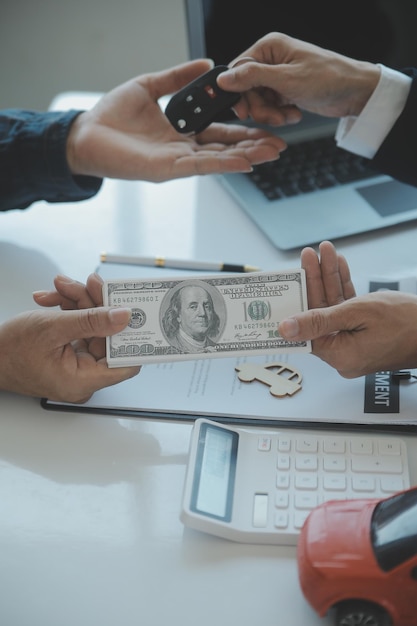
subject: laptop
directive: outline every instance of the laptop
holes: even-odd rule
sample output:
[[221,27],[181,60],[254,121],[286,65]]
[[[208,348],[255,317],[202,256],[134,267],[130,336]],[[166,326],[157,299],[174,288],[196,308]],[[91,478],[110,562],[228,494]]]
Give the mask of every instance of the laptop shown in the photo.
[[[252,174],[222,174],[219,179],[257,226],[278,249],[289,250],[311,245],[326,239],[334,239],[376,230],[417,219],[417,189],[372,170],[367,160],[337,148],[334,138],[337,120],[304,113],[302,123],[275,130],[289,145],[276,162],[256,166]],[[381,0],[350,0],[348,10],[333,0],[299,0],[293,4],[279,0],[259,0],[255,3],[246,3],[241,0],[185,0],[187,31],[190,58],[209,56],[218,64],[227,64],[260,37],[271,31],[279,31],[359,59],[383,63],[395,69],[417,64],[417,39],[410,24],[415,22],[417,11],[408,0],[397,0],[394,4]],[[223,115],[220,121],[233,120],[233,113]]]

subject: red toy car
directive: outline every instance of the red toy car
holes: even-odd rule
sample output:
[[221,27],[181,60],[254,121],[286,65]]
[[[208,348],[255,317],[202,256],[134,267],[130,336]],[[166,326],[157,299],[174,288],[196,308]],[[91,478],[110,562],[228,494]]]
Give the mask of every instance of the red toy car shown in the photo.
[[311,512],[304,525],[299,537],[297,558],[300,584],[305,597],[321,617],[331,610],[335,611],[335,625],[343,626],[417,626],[417,486],[385,499],[332,501],[324,503]]

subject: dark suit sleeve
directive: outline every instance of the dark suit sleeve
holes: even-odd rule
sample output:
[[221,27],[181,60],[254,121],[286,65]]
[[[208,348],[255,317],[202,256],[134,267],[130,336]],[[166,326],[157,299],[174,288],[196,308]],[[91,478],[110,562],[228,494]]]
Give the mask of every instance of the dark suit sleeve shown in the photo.
[[401,181],[412,185],[417,186],[417,69],[407,69],[403,72],[413,78],[409,95],[404,110],[393,127],[373,159],[371,163],[377,170],[387,174]]
[[0,112],[0,211],[18,208],[22,209],[39,200],[51,202],[77,201],[86,199],[96,194],[103,182],[100,178],[81,176],[73,176],[68,167],[66,156],[66,143],[71,124],[81,111],[51,112],[38,112],[13,109]]

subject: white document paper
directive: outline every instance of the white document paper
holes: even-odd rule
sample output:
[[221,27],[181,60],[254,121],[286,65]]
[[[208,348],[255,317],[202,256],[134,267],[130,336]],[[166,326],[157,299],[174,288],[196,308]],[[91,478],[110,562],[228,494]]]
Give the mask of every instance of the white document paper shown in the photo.
[[[310,353],[309,354],[281,355],[277,358],[251,357],[247,359],[218,359],[144,365],[137,376],[117,385],[97,391],[86,404],[78,408],[86,407],[104,410],[113,409],[129,412],[139,411],[163,413],[172,418],[176,414],[243,418],[259,420],[293,420],[311,422],[382,424],[417,424],[417,384],[401,384],[400,395],[401,413],[364,413],[364,378],[344,379],[332,368]],[[276,361],[285,362],[299,370],[303,377],[301,389],[291,396],[276,397],[271,394],[267,385],[258,381],[240,382],[235,367],[245,362],[268,364]],[[379,390],[382,407],[385,402],[385,394]]]

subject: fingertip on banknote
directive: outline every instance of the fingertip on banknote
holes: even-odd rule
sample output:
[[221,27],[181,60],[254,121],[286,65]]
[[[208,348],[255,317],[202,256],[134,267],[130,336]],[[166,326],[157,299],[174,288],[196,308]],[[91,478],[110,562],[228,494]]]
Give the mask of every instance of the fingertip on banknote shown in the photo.
[[290,340],[298,337],[300,331],[299,324],[297,319],[293,317],[282,320],[279,324],[279,332],[281,336],[285,339]]

